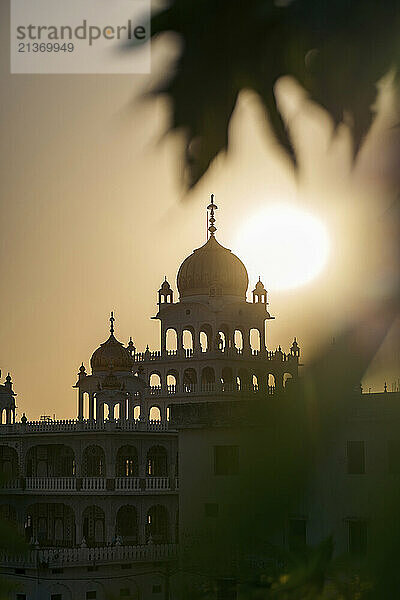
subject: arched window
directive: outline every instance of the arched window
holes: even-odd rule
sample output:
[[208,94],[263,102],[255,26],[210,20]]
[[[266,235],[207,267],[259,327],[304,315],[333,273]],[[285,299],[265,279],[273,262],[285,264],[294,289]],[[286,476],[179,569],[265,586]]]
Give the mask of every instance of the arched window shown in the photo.
[[16,510],[14,505],[8,504],[2,504],[4,505],[0,505],[0,518],[2,521],[6,521],[11,524],[13,525],[17,525]]
[[120,507],[117,513],[116,520],[116,537],[119,537],[124,545],[133,545],[137,544],[138,538],[138,519],[136,507],[132,505],[125,505]]
[[289,382],[289,385],[292,379],[292,375],[289,373],[284,373],[283,378],[283,385],[285,388],[288,382]]
[[223,388],[222,386],[223,391],[232,391],[233,381],[233,373],[231,368],[229,367],[224,367],[222,370],[222,376],[221,381]]
[[252,350],[257,352],[260,351],[261,347],[261,339],[260,332],[257,328],[252,328],[249,335],[250,339],[250,345]]
[[169,388],[174,387],[176,388],[179,379],[178,372],[175,370],[169,370],[167,374],[167,387]]
[[120,402],[113,407],[113,417],[115,420],[119,420],[121,417],[121,409]]
[[199,339],[201,350],[202,352],[206,352],[211,350],[212,348],[212,329],[210,325],[208,324],[204,324],[200,327],[199,334]]
[[167,377],[167,387],[169,388],[176,387],[176,383],[177,381],[175,376],[171,374],[168,374]]
[[70,477],[75,475],[75,461],[73,449],[68,446],[61,444],[35,445],[28,450],[26,458],[26,472],[28,477]]
[[116,471],[118,477],[138,477],[138,460],[137,451],[135,447],[130,445],[126,445],[118,449],[116,463]]
[[150,387],[161,387],[161,377],[159,373],[157,372],[155,372],[151,374],[149,380]]
[[18,455],[15,449],[11,447],[5,445],[0,447],[0,476],[3,480],[8,481],[17,477],[18,477]]
[[175,329],[170,328],[166,330],[165,337],[165,346],[167,351],[176,351],[178,346],[177,341],[177,333]]
[[234,344],[236,349],[239,350],[243,350],[243,335],[241,331],[239,330],[235,330],[234,335]]
[[195,370],[191,368],[185,370],[183,374],[183,382],[184,390],[187,392],[194,391],[195,387],[197,383],[197,375]]
[[253,389],[256,391],[258,391],[258,379],[257,375],[253,374],[252,377],[252,381]]
[[141,411],[140,405],[138,405],[134,407],[134,419],[136,420],[140,419],[140,415]]
[[147,514],[146,525],[146,542],[150,541],[155,544],[166,544],[169,540],[169,518],[167,508],[161,505],[155,505],[150,508]]
[[161,412],[158,406],[152,406],[149,411],[149,419],[153,421],[161,421]]
[[267,383],[270,388],[275,387],[275,376],[272,374],[268,374],[267,379]]
[[193,350],[194,345],[193,332],[191,329],[184,329],[182,333],[182,338],[183,348],[186,350]]
[[89,417],[89,408],[90,398],[89,393],[83,393],[83,417],[84,419],[88,419]]
[[41,546],[69,547],[74,545],[75,539],[75,516],[71,507],[61,503],[39,503],[31,505],[27,510],[25,522],[25,534],[27,539],[37,540]]
[[248,371],[245,369],[241,368],[238,372],[238,376],[240,381],[240,388],[243,392],[244,391],[248,390],[249,386],[249,382],[250,380]]
[[84,476],[89,477],[105,477],[105,453],[103,449],[99,446],[95,445],[90,446],[86,447],[83,453],[83,472]]
[[203,385],[206,384],[210,384],[215,383],[215,373],[213,368],[211,367],[206,367],[202,369],[201,378],[201,382]]
[[89,506],[84,510],[82,519],[83,527],[83,536],[86,542],[87,546],[91,547],[98,546],[105,546],[105,515],[103,510],[97,506]]
[[165,448],[161,446],[154,446],[147,452],[147,475],[157,477],[168,477],[168,469],[167,452]]
[[230,330],[228,325],[226,324],[221,324],[218,332],[219,340],[220,347],[218,348],[222,351],[226,351],[229,346],[229,340]]

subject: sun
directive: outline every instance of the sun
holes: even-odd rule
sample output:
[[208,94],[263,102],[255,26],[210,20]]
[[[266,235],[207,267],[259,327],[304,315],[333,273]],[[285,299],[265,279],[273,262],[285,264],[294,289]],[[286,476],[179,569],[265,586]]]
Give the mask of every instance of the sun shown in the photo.
[[288,290],[305,285],[313,280],[322,272],[328,261],[330,245],[329,235],[323,222],[319,219],[294,205],[288,204],[275,204],[253,215],[250,219],[245,222],[239,232],[235,248],[247,267],[252,280],[261,275],[268,290]]

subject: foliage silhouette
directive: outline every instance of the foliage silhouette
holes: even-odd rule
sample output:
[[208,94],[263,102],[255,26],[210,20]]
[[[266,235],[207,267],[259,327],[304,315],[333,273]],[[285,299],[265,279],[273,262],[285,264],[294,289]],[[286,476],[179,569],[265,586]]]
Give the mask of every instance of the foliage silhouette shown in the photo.
[[296,158],[289,134],[281,118],[274,93],[274,85],[281,76],[290,75],[298,81],[316,102],[328,110],[336,126],[344,120],[352,129],[355,155],[372,121],[371,107],[376,97],[376,83],[391,69],[400,65],[400,8],[397,0],[366,0],[362,2],[343,0],[324,2],[317,0],[250,0],[246,2],[223,0],[198,0],[192,3],[185,0],[171,0],[168,6],[152,17],[151,26],[153,39],[164,32],[173,32],[183,40],[183,50],[172,75],[153,90],[153,95],[166,94],[172,102],[171,130],[182,130],[185,135],[185,160],[188,186],[194,186],[205,173],[214,157],[228,147],[228,126],[240,92],[249,88],[258,94],[266,110],[275,135],[296,165]]

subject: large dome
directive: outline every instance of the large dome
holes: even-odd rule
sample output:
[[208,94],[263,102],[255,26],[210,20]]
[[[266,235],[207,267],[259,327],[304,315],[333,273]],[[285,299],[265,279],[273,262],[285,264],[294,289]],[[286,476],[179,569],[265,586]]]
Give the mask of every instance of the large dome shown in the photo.
[[111,368],[115,371],[132,371],[132,359],[127,348],[125,348],[114,336],[112,332],[107,341],[100,345],[100,346],[93,354],[91,358],[91,367],[93,372],[98,371],[107,371]]
[[177,285],[181,298],[202,295],[227,295],[245,298],[248,285],[248,275],[245,267],[241,260],[228,249],[223,247],[212,234],[208,241],[201,247],[197,249],[183,261],[177,274]]

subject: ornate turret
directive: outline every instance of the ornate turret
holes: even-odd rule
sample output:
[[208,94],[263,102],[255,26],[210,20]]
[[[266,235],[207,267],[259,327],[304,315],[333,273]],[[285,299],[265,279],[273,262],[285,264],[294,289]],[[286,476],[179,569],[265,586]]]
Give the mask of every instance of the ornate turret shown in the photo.
[[173,292],[169,283],[167,280],[166,275],[164,279],[164,280],[159,290],[158,291],[158,303],[159,305],[163,303],[173,303]]
[[300,355],[300,348],[297,342],[296,336],[295,338],[294,336],[294,340],[290,349],[291,355],[297,357],[301,356]]
[[93,373],[100,372],[107,372],[112,364],[114,369],[117,372],[122,371],[131,372],[133,363],[129,350],[123,346],[123,344],[116,339],[114,335],[114,323],[115,319],[112,311],[111,313],[110,322],[110,336],[93,354],[91,358],[91,367]]
[[[12,388],[12,380],[9,372],[6,377],[3,385],[0,385],[0,417],[5,410],[5,420],[2,421],[6,424],[11,424],[15,422],[15,393]],[[1,376],[1,370],[0,372],[0,378]]]
[[267,299],[267,292],[265,288],[263,282],[262,284],[261,279],[259,276],[259,279],[253,291],[252,292],[253,298],[253,302],[256,303],[262,303],[266,305],[268,304]]

